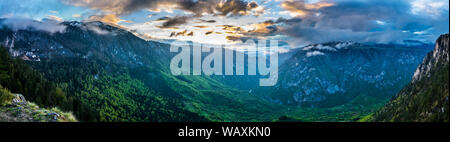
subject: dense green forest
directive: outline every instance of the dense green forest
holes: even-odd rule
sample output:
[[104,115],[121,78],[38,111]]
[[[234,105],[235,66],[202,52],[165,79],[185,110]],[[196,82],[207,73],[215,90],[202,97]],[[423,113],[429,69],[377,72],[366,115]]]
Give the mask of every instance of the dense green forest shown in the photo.
[[[2,51],[2,76],[6,79],[2,79],[2,84],[8,88],[14,88],[14,86],[9,86],[7,81],[26,82],[31,85],[19,88],[13,92],[21,93],[31,100],[37,102],[40,106],[49,108],[55,106],[74,113],[78,120],[83,121],[157,121],[244,121],[272,121],[283,115],[292,116],[302,121],[347,121],[368,114],[370,108],[362,113],[356,113],[362,108],[343,106],[332,109],[310,108],[300,108],[292,106],[285,106],[267,102],[248,93],[228,87],[208,76],[172,76],[163,69],[157,69],[151,66],[134,68],[130,68],[97,60],[90,60],[79,58],[58,58],[58,60],[44,60],[40,62],[26,61],[9,57],[4,47]],[[53,88],[46,92],[35,93],[35,98],[41,98],[56,97],[51,99],[46,99],[42,102],[34,98],[24,91],[20,90],[32,85],[31,89],[40,89],[34,86],[36,82],[44,82]],[[16,71],[21,76],[10,77],[9,68],[17,65],[21,64],[24,69]],[[38,77],[39,81],[33,81],[28,77],[21,77],[27,71]],[[53,90],[57,90],[61,96],[54,96]]]
[[72,101],[72,97],[67,97],[63,90],[54,83],[47,80],[38,72],[34,70],[27,64],[23,60],[19,59],[14,59],[9,56],[6,48],[0,47],[0,84],[6,88],[8,88],[11,92],[24,94],[25,97],[41,106],[51,107],[55,106],[59,106],[64,108],[68,108],[66,105]]
[[82,102],[84,108],[91,108],[89,114],[84,110],[78,110],[80,107],[74,107],[74,114],[82,120],[89,121],[261,121],[271,121],[279,115],[275,110],[282,109],[281,105],[272,105],[247,93],[228,87],[209,77],[205,76],[173,76],[169,74],[162,68],[157,68],[150,66],[133,68],[117,65],[111,62],[106,63],[101,60],[74,58],[63,58],[56,60],[44,60],[40,62],[28,62],[35,68],[45,73],[45,77],[55,82],[71,96],[77,97],[77,101]]
[[119,71],[114,74],[107,73],[100,68],[100,64],[93,62],[85,61],[78,59],[69,59],[57,62],[60,64],[52,64],[55,62],[45,62],[53,65],[45,64],[51,69],[46,77],[58,83],[51,82],[45,79],[42,74],[34,70],[26,63],[20,59],[14,59],[9,56],[6,48],[1,47],[0,50],[1,85],[9,89],[13,92],[22,94],[31,101],[36,102],[39,106],[49,108],[56,106],[69,111],[73,111],[77,118],[83,121],[208,121],[196,114],[183,109],[183,104],[178,100],[161,96],[154,91],[144,86],[142,82],[132,78],[128,75]]

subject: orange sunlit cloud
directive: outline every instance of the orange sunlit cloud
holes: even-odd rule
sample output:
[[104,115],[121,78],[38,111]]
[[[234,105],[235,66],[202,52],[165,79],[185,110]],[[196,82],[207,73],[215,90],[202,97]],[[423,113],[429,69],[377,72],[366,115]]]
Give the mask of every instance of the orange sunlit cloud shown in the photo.
[[296,17],[300,16],[300,17],[304,16],[308,16],[312,11],[320,9],[326,7],[330,7],[336,5],[333,3],[325,2],[307,3],[305,1],[301,1],[287,0],[288,1],[284,1],[281,3],[281,7],[287,11],[292,17]]

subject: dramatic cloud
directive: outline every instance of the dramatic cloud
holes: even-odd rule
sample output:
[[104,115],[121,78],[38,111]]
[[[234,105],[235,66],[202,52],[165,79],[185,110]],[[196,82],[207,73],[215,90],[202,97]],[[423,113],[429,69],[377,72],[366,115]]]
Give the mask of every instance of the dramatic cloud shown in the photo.
[[261,23],[253,24],[251,25],[253,29],[248,31],[248,34],[259,35],[266,35],[271,34],[277,31],[277,28],[278,27],[274,26],[275,22],[271,20],[267,21]]
[[118,23],[121,22],[130,22],[132,21],[128,21],[121,19],[115,15],[113,14],[109,14],[105,15],[93,15],[89,17],[88,21],[98,21],[106,23],[117,26],[119,26]]
[[204,15],[208,14],[218,16],[230,17],[248,15],[261,15],[265,10],[254,1],[248,2],[241,0],[117,0],[113,1],[107,0],[61,0],[63,3],[82,7],[86,7],[95,10],[99,10],[104,14],[90,16],[88,21],[100,21],[119,27],[119,22],[126,21],[119,18],[119,17],[141,11],[146,10],[154,12],[169,11],[173,14],[173,10],[179,10],[184,11],[184,14],[177,13],[178,16],[169,17],[165,16],[152,22],[158,22],[163,21],[165,22],[155,27],[166,29],[178,29],[178,26],[186,24],[189,20],[196,19],[200,19],[199,22],[210,23],[217,22],[214,20],[201,20],[200,18]]
[[288,11],[291,16],[306,16],[313,12],[325,7],[329,7],[335,5],[332,3],[326,2],[308,3],[307,4],[306,0],[286,0],[281,3],[281,7]]
[[[12,1],[2,0],[0,4],[0,17],[5,18],[23,17],[43,22],[50,22],[57,23],[62,20],[73,21],[99,21],[137,33],[142,37],[160,39],[192,40],[198,42],[231,43],[238,39],[269,39],[287,41],[291,47],[297,47],[308,44],[340,40],[360,42],[375,42],[380,43],[401,42],[405,40],[419,40],[432,43],[439,34],[448,33],[449,15],[448,0],[315,0],[30,0]],[[100,34],[108,34],[91,26],[90,30]],[[37,24],[26,28],[44,29]]]
[[198,19],[202,22],[209,23],[215,23],[217,21],[213,20],[208,20]]
[[248,14],[251,10],[259,7],[256,2],[247,2],[240,0],[113,0],[115,1],[107,0],[62,0],[64,3],[73,5],[78,6],[88,7],[92,9],[102,10],[107,12],[111,12],[118,15],[127,14],[132,12],[141,10],[145,9],[153,11],[168,10],[177,9],[182,10],[193,13],[197,15],[201,15],[205,13],[211,14],[224,15],[244,15]]
[[[408,1],[401,0],[395,1],[370,1],[366,0],[360,1],[355,1],[339,0],[330,5],[317,4],[322,2],[312,3],[311,6],[306,6],[303,1],[290,1],[289,6],[298,5],[293,7],[281,6],[288,10],[293,11],[297,10],[304,11],[308,11],[303,14],[299,14],[292,19],[280,19],[279,22],[291,22],[288,24],[278,25],[278,34],[286,34],[297,39],[295,44],[302,44],[317,43],[338,40],[350,40],[360,42],[376,42],[380,43],[401,42],[406,39],[420,38],[422,40],[432,41],[440,34],[448,32],[448,10],[441,10],[440,14],[440,18],[427,17],[427,13],[420,16],[412,12],[415,6]],[[302,4],[292,4],[296,2]],[[432,9],[432,7],[427,7],[427,9]],[[419,33],[424,35],[419,37]]]
[[300,18],[294,18],[288,19],[281,17],[279,18],[274,22],[279,23],[288,23],[286,24],[298,23],[302,21],[302,19]]
[[224,30],[230,32],[242,32],[244,31],[241,27],[232,25],[219,25],[216,27],[220,27]]
[[158,19],[161,21],[166,21],[162,24],[161,28],[168,28],[179,25],[184,24],[192,17],[182,16],[177,16],[175,17],[171,17],[173,18],[166,17],[162,19]]
[[5,27],[15,31],[22,30],[28,30],[30,29],[35,30],[48,32],[52,34],[57,32],[62,33],[65,31],[66,27],[66,26],[57,21],[49,19],[48,20],[40,21],[33,20],[20,18],[8,18],[10,19],[5,19],[4,21],[0,23],[0,28],[5,28]]
[[[259,7],[259,5],[255,2],[253,1],[249,3],[241,0],[227,0],[224,2],[218,2],[215,7],[215,11],[216,10],[220,12],[217,14],[225,16],[230,14],[233,15],[246,15],[253,9],[255,9]],[[256,14],[254,15],[258,15],[262,12],[260,11]]]

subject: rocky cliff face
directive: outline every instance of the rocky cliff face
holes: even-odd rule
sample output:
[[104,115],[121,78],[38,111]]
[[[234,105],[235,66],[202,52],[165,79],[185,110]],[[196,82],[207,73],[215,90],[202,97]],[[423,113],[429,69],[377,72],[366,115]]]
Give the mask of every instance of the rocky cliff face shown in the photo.
[[431,77],[430,70],[434,67],[439,63],[442,63],[449,62],[448,48],[449,40],[449,36],[450,35],[446,34],[439,37],[436,42],[434,51],[429,53],[428,54],[423,61],[422,64],[419,65],[414,74],[412,82],[414,83],[415,82],[425,77]]
[[371,119],[373,121],[441,121],[448,122],[450,117],[449,108],[449,63],[448,49],[449,47],[449,34],[446,34],[439,37],[436,42],[435,49],[427,55],[417,69],[410,84],[405,87],[389,102],[385,106],[375,113]]

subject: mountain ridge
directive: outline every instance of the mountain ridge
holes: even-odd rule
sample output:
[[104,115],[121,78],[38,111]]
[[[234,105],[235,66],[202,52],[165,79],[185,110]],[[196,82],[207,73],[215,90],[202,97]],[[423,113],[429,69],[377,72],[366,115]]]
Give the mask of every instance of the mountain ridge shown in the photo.
[[[270,100],[279,101],[289,104],[298,105],[326,107],[340,105],[362,94],[371,97],[385,98],[395,94],[403,85],[410,81],[409,77],[413,75],[413,71],[429,49],[427,47],[410,49],[405,47],[402,48],[398,47],[388,48],[375,46],[352,42],[330,42],[322,44],[317,44],[306,46],[297,52],[284,64],[280,66],[280,82],[274,87],[273,94],[268,96]],[[380,95],[374,92],[390,92],[390,94]],[[333,100],[342,100],[342,102],[333,104]],[[283,91],[284,97],[276,94]],[[327,98],[333,98],[327,102]]]
[[398,122],[396,121],[407,122],[448,122],[450,117],[449,106],[449,60],[448,51],[449,53],[449,33],[440,36],[436,41],[434,50],[428,53],[421,64],[417,68],[412,80],[411,83],[406,86],[383,107],[372,115],[365,119],[369,121],[385,121]]

